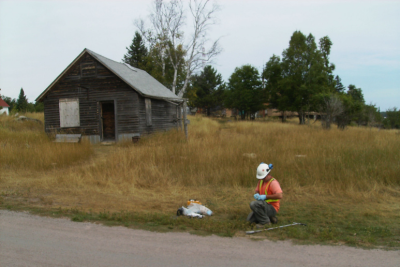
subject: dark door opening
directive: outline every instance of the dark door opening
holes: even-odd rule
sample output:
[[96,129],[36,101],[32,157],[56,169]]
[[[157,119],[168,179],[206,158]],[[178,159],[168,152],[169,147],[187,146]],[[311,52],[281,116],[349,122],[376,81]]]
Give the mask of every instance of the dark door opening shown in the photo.
[[115,122],[114,107],[114,103],[102,103],[102,117],[101,115],[102,123],[102,134],[103,140],[115,140]]

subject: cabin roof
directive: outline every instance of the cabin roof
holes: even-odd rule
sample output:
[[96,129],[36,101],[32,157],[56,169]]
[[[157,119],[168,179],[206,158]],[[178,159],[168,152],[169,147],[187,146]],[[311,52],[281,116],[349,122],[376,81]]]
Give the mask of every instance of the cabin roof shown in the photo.
[[10,107],[4,100],[0,98],[0,107],[2,107],[6,108]]
[[104,66],[125,82],[127,84],[141,95],[144,97],[162,99],[181,102],[183,99],[178,97],[170,90],[145,71],[131,66],[127,64],[114,61],[85,48],[81,53],[47,88],[38,97],[35,101],[41,101],[42,99],[61,78],[85,53],[89,54],[97,60]]

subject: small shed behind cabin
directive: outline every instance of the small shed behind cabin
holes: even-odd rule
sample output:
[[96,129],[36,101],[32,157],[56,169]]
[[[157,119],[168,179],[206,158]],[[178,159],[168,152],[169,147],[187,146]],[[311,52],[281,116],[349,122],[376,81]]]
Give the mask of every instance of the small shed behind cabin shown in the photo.
[[4,100],[0,98],[0,115],[3,114],[9,115],[9,107],[10,107]]

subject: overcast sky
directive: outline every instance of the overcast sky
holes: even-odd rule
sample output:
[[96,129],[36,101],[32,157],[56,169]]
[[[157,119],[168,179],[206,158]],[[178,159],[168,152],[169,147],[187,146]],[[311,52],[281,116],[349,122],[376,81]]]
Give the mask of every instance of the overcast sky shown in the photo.
[[[329,60],[337,66],[334,74],[340,76],[344,85],[353,84],[362,89],[366,102],[376,104],[383,111],[393,107],[400,107],[400,1],[312,1],[220,0],[219,24],[214,27],[209,37],[214,38],[222,36],[221,43],[223,51],[216,59],[213,65],[227,82],[235,68],[249,63],[262,71],[262,67],[273,54],[280,55],[288,46],[293,31],[299,30],[307,35],[311,32],[317,40],[324,36],[329,36],[333,43]],[[0,0],[0,94],[17,98],[22,86],[30,102],[34,101],[71,62],[86,48],[116,61],[120,61],[131,43],[135,31],[134,20],[140,18],[146,19],[150,9],[151,0],[130,0],[98,1],[92,0],[70,1],[65,0],[41,1]]]

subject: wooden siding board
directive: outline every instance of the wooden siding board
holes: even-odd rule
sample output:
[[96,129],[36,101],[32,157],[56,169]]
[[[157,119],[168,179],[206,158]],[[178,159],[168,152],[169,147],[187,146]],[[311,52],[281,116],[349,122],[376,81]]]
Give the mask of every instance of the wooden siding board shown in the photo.
[[168,102],[161,100],[155,99],[151,99],[152,117],[152,125],[147,127],[146,119],[145,98],[139,96],[139,103],[138,107],[141,120],[140,123],[140,133],[152,133],[158,131],[163,131],[171,129],[176,127],[176,106]]

